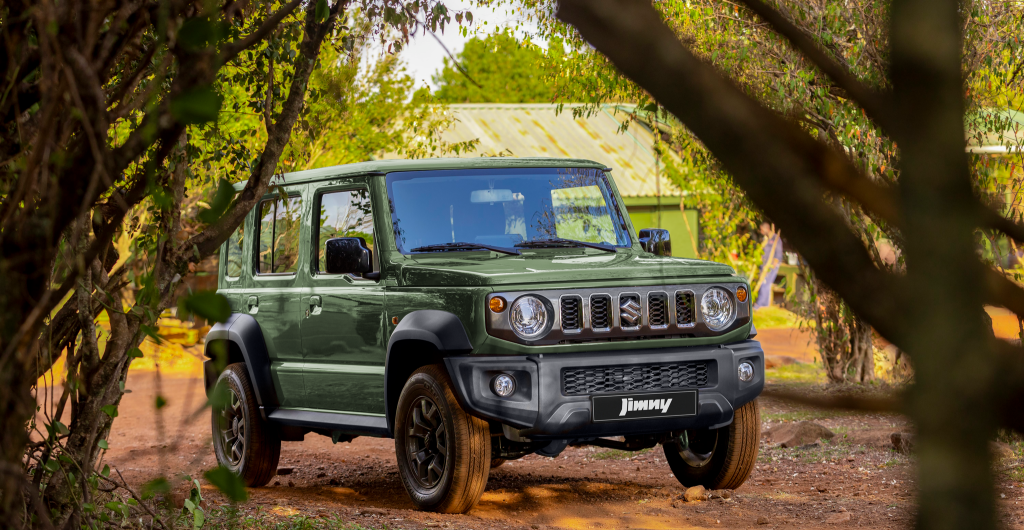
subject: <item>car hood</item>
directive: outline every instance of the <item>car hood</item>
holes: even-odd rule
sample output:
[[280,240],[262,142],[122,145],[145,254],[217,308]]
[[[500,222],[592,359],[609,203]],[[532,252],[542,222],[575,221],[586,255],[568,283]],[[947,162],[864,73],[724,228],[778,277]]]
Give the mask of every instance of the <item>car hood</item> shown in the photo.
[[605,253],[540,253],[492,258],[481,257],[481,253],[447,253],[432,255],[420,255],[407,259],[401,270],[403,284],[409,286],[502,286],[507,285],[575,282],[657,280],[684,279],[688,277],[733,275],[734,271],[730,266],[703,260],[655,256],[647,253],[620,252],[615,254]]

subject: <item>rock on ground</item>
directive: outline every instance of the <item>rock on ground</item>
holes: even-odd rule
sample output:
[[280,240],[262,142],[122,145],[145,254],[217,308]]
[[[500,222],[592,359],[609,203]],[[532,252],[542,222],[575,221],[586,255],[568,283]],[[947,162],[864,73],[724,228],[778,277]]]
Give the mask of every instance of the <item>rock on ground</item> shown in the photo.
[[768,431],[765,434],[770,441],[778,444],[784,448],[798,447],[814,443],[820,439],[832,439],[835,435],[833,432],[824,426],[808,421],[786,423]]
[[702,501],[707,498],[707,492],[704,486],[700,485],[688,488],[683,494],[683,499],[687,502],[691,502]]

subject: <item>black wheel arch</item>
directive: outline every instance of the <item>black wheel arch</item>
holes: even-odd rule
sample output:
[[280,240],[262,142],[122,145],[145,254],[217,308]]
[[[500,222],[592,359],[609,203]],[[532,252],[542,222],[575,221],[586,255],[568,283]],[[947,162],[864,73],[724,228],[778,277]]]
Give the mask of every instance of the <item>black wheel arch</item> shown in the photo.
[[280,404],[271,376],[269,356],[262,332],[256,320],[250,315],[234,312],[225,323],[218,323],[212,326],[206,338],[204,353],[208,359],[204,363],[205,386],[208,396],[223,368],[232,363],[241,362],[245,364],[260,409],[275,408]]
[[394,436],[394,425],[398,401],[406,381],[418,369],[429,364],[443,364],[443,358],[449,355],[468,353],[474,349],[460,318],[450,312],[437,310],[418,310],[410,313],[403,317],[392,333],[388,343],[385,367],[385,405],[389,435]]

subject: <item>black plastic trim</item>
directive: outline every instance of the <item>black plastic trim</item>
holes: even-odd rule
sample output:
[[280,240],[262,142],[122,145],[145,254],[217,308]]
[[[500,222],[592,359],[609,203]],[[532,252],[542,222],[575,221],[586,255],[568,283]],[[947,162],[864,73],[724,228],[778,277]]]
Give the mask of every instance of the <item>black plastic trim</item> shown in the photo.
[[385,417],[291,409],[279,408],[268,414],[268,419],[278,424],[316,429],[324,429],[359,436],[390,437]]
[[[446,357],[445,362],[452,377],[460,404],[474,415],[505,424],[520,430],[520,435],[532,439],[572,439],[613,436],[655,434],[694,428],[719,427],[732,423],[735,409],[755,399],[764,390],[764,354],[758,341],[747,340],[731,344],[710,346],[564,354],[552,354],[521,356],[495,356],[467,355]],[[688,417],[670,417],[599,423],[593,421],[590,395],[565,396],[560,392],[563,368],[643,364],[702,360],[710,362],[708,386],[698,388],[698,415]],[[497,373],[508,373],[516,377],[517,391],[511,398],[499,398],[490,391],[489,383]],[[755,365],[755,379],[746,383],[739,381],[737,374],[738,363],[750,360]],[[652,394],[659,391],[639,391],[628,395]]]
[[208,350],[213,341],[224,340],[234,343],[239,348],[247,368],[253,386],[259,406],[267,408],[276,408],[280,403],[272,381],[269,356],[261,329],[253,316],[241,313],[233,313],[226,322],[215,324],[207,334],[204,352],[208,358],[213,356]]

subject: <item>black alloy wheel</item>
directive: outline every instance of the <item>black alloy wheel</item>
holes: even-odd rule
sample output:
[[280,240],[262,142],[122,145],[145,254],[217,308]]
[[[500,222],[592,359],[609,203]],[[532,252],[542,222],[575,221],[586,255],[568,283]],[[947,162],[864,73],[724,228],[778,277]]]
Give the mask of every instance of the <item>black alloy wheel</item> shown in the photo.
[[220,419],[221,444],[226,450],[225,455],[232,466],[238,466],[245,455],[245,418],[242,409],[242,403],[234,389],[228,388],[228,404],[221,410]]
[[415,477],[423,488],[434,488],[440,481],[444,475],[450,455],[448,437],[440,411],[435,403],[429,397],[419,396],[413,404],[411,412],[407,417],[406,428],[408,432],[407,445],[408,456],[417,473]]

